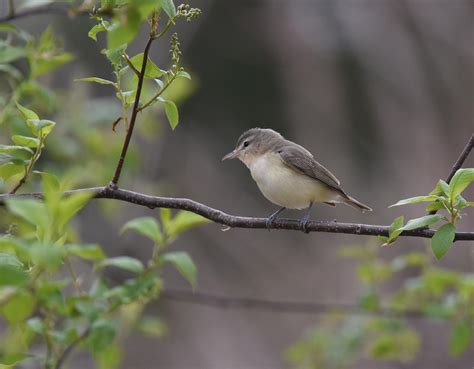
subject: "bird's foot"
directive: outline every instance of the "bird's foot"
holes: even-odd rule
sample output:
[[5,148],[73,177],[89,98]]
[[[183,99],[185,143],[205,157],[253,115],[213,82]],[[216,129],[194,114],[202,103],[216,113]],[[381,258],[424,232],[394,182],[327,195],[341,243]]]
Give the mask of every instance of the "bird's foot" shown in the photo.
[[267,218],[266,223],[266,228],[267,228],[269,232],[271,228],[273,228],[274,221],[276,220],[278,215],[287,208],[283,207],[282,207]]
[[302,218],[301,219],[299,223],[302,231],[305,233],[309,233],[308,225],[309,225],[310,218],[309,213]]
[[277,215],[271,215],[271,216],[267,218],[266,223],[266,227],[269,232],[271,228],[272,228],[275,221],[277,217],[275,216]]

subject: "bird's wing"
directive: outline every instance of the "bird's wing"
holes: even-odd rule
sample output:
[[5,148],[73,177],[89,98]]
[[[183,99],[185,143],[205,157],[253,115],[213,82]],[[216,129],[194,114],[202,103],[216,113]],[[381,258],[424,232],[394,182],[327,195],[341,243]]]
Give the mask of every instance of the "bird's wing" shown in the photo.
[[314,179],[319,181],[336,190],[343,192],[338,179],[326,168],[315,160],[311,153],[299,145],[293,144],[295,145],[287,145],[280,148],[278,152],[284,164],[295,170],[300,172]]

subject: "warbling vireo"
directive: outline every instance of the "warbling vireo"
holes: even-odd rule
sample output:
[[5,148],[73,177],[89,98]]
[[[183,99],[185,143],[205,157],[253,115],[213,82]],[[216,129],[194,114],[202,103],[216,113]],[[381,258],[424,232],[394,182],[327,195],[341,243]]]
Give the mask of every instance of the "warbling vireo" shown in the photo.
[[286,139],[279,133],[271,129],[252,128],[241,135],[238,140],[234,150],[221,159],[225,160],[238,158],[249,168],[252,177],[265,197],[273,203],[282,207],[267,219],[268,229],[280,213],[287,208],[292,209],[308,209],[307,213],[300,221],[302,230],[306,232],[310,216],[310,211],[313,203],[318,202],[325,203],[333,206],[337,203],[343,203],[361,211],[371,211],[372,209],[347,194],[342,188],[338,179],[327,169],[315,160],[312,154],[303,147]]

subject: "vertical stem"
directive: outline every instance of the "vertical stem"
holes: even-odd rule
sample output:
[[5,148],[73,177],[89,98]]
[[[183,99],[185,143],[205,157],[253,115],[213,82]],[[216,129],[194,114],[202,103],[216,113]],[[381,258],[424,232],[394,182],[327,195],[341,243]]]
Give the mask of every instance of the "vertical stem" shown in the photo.
[[15,16],[15,13],[14,0],[9,0],[8,5],[9,3],[9,11],[8,16],[12,18]]
[[139,77],[138,79],[137,90],[132,113],[129,126],[124,142],[123,146],[117,166],[112,180],[110,184],[111,187],[116,187],[119,180],[131,138],[139,109],[139,104],[147,62],[150,49],[152,43],[156,36],[150,35],[144,51],[143,57],[143,61]]

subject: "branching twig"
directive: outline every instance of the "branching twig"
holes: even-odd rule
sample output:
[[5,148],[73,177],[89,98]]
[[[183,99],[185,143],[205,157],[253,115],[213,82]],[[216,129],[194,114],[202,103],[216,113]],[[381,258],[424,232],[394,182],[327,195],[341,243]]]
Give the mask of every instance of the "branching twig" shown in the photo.
[[[182,198],[175,198],[152,196],[123,189],[107,186],[105,187],[86,188],[65,192],[66,195],[82,192],[88,192],[93,194],[93,198],[100,199],[113,199],[131,203],[147,207],[151,209],[160,208],[180,209],[196,213],[214,222],[233,228],[267,229],[266,218],[260,218],[236,216],[230,215],[226,213],[190,199]],[[334,221],[310,221],[307,228],[309,232],[321,232],[362,235],[377,236],[389,236],[389,226],[351,223],[341,223]],[[270,228],[275,229],[281,229],[302,231],[298,220],[283,219],[279,219],[272,223]],[[435,231],[427,228],[414,229],[414,230],[405,231],[399,236],[430,238],[434,235]],[[27,197],[31,197],[43,199],[44,195],[41,193],[27,193],[29,194],[4,195],[0,195],[0,205],[10,198]],[[455,241],[469,241],[474,240],[474,232],[456,232]]]
[[122,150],[120,156],[113,178],[111,182],[111,187],[116,187],[121,174],[122,168],[124,163],[128,148],[132,135],[136,120],[139,109],[139,105],[142,88],[144,80],[149,51],[152,43],[156,36],[152,33],[149,38],[144,50],[142,66],[138,77],[138,81],[136,94],[129,126],[127,131]]
[[388,308],[384,308],[374,311],[364,310],[359,306],[354,304],[332,303],[302,302],[288,301],[268,300],[253,298],[232,297],[207,293],[176,289],[166,289],[160,295],[167,300],[195,304],[222,309],[230,309],[234,308],[245,309],[255,309],[272,312],[317,314],[329,311],[342,311],[357,315],[384,315],[423,318],[425,317],[422,312],[414,310],[408,310],[402,311]]

